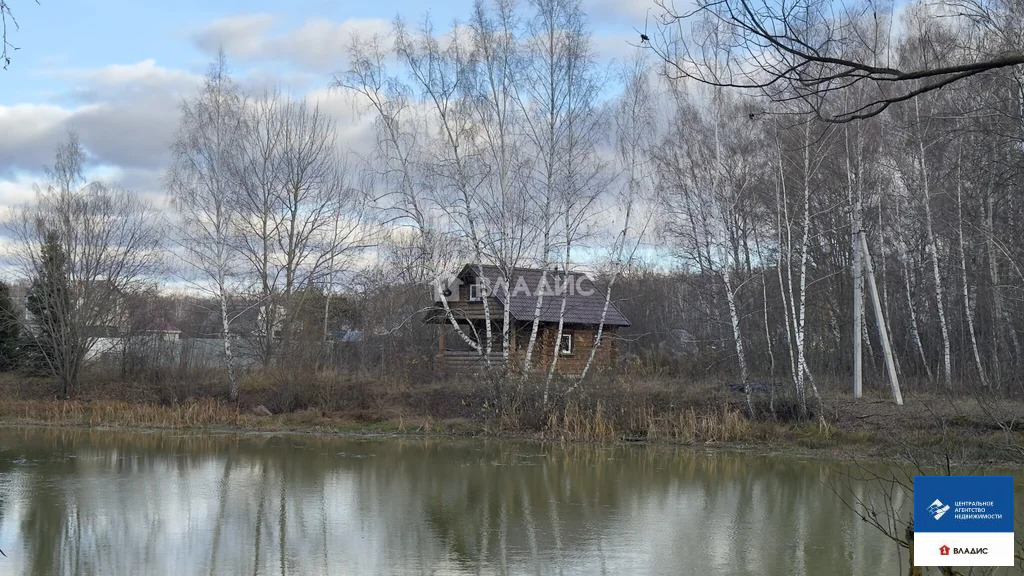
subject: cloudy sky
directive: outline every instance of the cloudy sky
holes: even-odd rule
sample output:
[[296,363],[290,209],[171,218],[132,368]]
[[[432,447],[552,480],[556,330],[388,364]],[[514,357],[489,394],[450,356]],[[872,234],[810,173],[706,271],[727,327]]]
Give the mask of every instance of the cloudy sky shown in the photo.
[[[252,91],[272,86],[292,95],[317,101],[336,116],[343,141],[356,150],[366,139],[367,121],[343,95],[328,90],[332,72],[345,69],[345,48],[354,33],[365,36],[386,31],[396,14],[414,22],[429,14],[439,27],[468,14],[472,0],[379,0],[372,2],[297,0],[289,2],[180,0],[176,2],[145,2],[120,0],[8,0],[21,28],[10,32],[10,42],[19,47],[7,71],[0,70],[0,209],[30,200],[44,166],[52,163],[54,148],[70,129],[77,131],[89,155],[89,176],[128,186],[158,203],[162,202],[160,180],[168,161],[168,146],[176,126],[179,102],[195,93],[214,54],[222,46],[240,83]],[[622,59],[632,51],[629,43],[643,27],[650,0],[584,0],[594,34],[595,47],[602,60]]]

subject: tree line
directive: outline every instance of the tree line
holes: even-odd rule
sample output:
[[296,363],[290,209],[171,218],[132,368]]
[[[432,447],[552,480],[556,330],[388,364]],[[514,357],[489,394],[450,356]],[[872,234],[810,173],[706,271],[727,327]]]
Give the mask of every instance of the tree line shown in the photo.
[[[635,325],[620,337],[629,367],[675,376],[724,375],[750,391],[756,379],[782,380],[804,411],[825,382],[847,381],[855,351],[865,357],[870,376],[882,374],[883,346],[872,309],[860,305],[870,264],[898,372],[905,381],[937,390],[959,386],[1016,393],[1020,387],[1022,306],[1020,179],[1024,82],[1019,64],[1005,64],[998,55],[1021,50],[1019,36],[1006,35],[1016,15],[1014,4],[973,5],[977,11],[950,15],[922,2],[882,14],[862,6],[829,12],[826,3],[808,0],[786,13],[751,10],[739,20],[726,3],[709,4],[690,14],[665,13],[625,63],[600,60],[587,16],[577,0],[479,0],[465,20],[440,30],[427,18],[414,25],[397,18],[388,37],[353,39],[346,66],[331,81],[373,124],[374,150],[346,155],[334,121],[317,106],[274,93],[246,94],[232,80],[223,54],[213,63],[200,94],[184,102],[165,183],[171,202],[165,214],[156,214],[130,192],[83,180],[83,148],[73,137],[61,149],[36,202],[18,209],[13,221],[24,279],[31,281],[28,331],[47,341],[39,352],[70,394],[90,344],[83,328],[110,311],[110,297],[153,283],[183,282],[217,312],[230,399],[238,398],[238,370],[234,323],[248,306],[261,324],[248,350],[262,367],[281,367],[298,357],[308,341],[311,301],[322,310],[321,341],[332,331],[332,305],[376,305],[371,296],[406,287],[417,294],[393,310],[364,315],[367,329],[387,339],[431,337],[412,321],[431,302],[429,286],[467,262],[494,264],[509,278],[517,267],[590,271]],[[459,333],[480,354],[509,353],[508,311],[479,334]],[[535,321],[522,368],[534,372],[537,329]],[[788,21],[792,38],[767,25]],[[791,55],[792,61],[770,57],[771,50]]]

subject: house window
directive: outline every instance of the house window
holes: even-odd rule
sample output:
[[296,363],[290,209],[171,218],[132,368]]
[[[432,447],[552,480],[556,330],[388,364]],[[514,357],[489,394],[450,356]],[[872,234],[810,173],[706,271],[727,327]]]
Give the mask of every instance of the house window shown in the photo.
[[561,339],[560,350],[561,355],[571,355],[573,352],[573,341],[572,334],[563,334]]
[[470,284],[469,287],[469,301],[480,301],[485,291],[484,287],[479,284]]

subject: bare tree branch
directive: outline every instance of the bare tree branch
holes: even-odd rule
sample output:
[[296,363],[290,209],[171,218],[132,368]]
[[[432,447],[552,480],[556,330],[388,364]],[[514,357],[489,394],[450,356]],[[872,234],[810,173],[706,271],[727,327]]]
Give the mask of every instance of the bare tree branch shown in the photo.
[[[905,101],[980,74],[1024,64],[1024,53],[1012,45],[992,45],[960,62],[904,68],[888,65],[889,32],[895,16],[892,10],[872,3],[848,4],[831,0],[800,0],[791,3],[774,0],[701,0],[693,10],[679,11],[670,0],[657,0],[661,10],[659,33],[646,45],[664,61],[669,78],[695,80],[702,83],[759,92],[776,102],[802,101],[818,113],[820,119],[833,123],[844,123],[876,116],[893,104]],[[954,14],[964,27],[999,27],[1002,16],[993,7],[964,2],[966,8]],[[864,83],[870,86],[871,96],[851,108],[825,109],[825,97]],[[733,64],[725,69],[716,64],[712,44],[725,41]],[[708,31],[713,28],[725,30],[724,34],[713,37]],[[949,4],[955,9],[961,3],[957,0]]]

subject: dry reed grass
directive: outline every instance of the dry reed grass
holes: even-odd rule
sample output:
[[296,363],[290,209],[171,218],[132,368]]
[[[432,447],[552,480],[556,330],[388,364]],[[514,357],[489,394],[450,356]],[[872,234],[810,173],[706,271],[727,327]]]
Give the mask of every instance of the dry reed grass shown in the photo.
[[[720,381],[635,381],[601,378],[567,396],[560,388],[548,408],[541,405],[537,382],[516,380],[502,383],[503,395],[495,397],[497,386],[490,380],[431,381],[416,385],[400,380],[376,380],[360,374],[294,372],[281,374],[249,373],[244,376],[240,403],[232,404],[208,391],[223,388],[217,381],[198,381],[179,386],[169,379],[162,389],[136,382],[91,380],[73,400],[55,400],[49,380],[0,373],[0,423],[131,428],[198,429],[480,435],[588,442],[644,441],[690,445],[727,444],[835,451],[853,448],[879,454],[901,442],[927,447],[941,433],[962,433],[987,458],[1000,459],[991,447],[1024,446],[1024,429],[1011,422],[1001,429],[979,403],[951,402],[941,397],[908,395],[906,407],[894,407],[883,398],[856,401],[838,394],[829,395],[820,413],[810,420],[775,419],[763,412],[763,419],[749,419],[741,395],[732,392]],[[1024,403],[1002,403],[997,406],[1016,417]],[[261,405],[273,414],[261,417],[253,411]]]
[[592,442],[629,441],[666,441],[685,444],[703,444],[733,442],[747,440],[753,427],[751,422],[738,410],[727,406],[699,411],[693,408],[687,408],[675,414],[656,414],[654,405],[643,405],[609,415],[599,401],[593,408],[584,407],[578,402],[569,402],[562,410],[552,412],[547,422],[545,433],[546,437],[567,440]]
[[76,426],[103,426],[137,428],[169,428],[173,429],[218,426],[242,426],[250,423],[237,409],[212,399],[202,399],[173,406],[125,402],[112,400],[98,401],[56,400],[50,401],[28,400],[11,400],[0,403],[0,418],[19,423],[39,423]]

